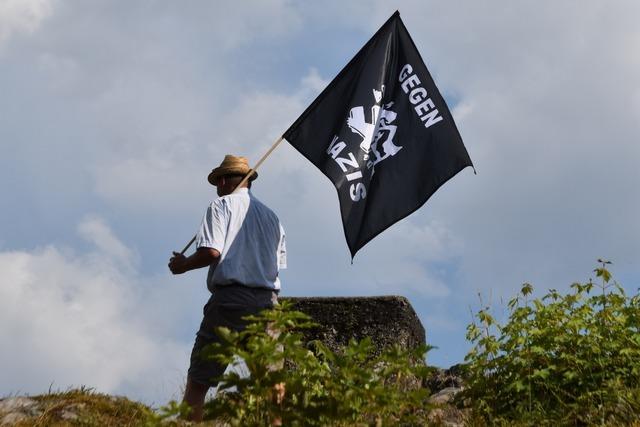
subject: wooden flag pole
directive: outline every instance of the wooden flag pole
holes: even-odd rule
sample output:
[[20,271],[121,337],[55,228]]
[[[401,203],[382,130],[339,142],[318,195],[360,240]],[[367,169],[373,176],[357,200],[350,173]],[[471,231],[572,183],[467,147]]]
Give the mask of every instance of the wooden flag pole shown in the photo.
[[193,237],[184,248],[180,253],[180,254],[184,255],[184,254],[195,241],[196,237],[196,235],[193,236]]
[[[245,176],[242,181],[238,184],[234,190],[234,192],[239,188],[246,184],[252,174],[257,171],[257,170],[266,159],[285,138],[281,135],[270,148],[255,165]],[[188,243],[180,253],[183,255],[196,240],[196,236],[194,236]]]

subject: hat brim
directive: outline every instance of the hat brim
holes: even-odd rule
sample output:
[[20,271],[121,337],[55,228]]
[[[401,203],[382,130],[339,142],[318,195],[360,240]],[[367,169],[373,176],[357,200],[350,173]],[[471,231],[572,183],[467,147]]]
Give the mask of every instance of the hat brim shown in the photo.
[[[241,175],[243,176],[250,172],[250,170],[237,168],[219,167],[212,170],[207,179],[210,184],[217,187],[217,182],[219,178],[223,176],[236,175]],[[258,178],[258,174],[255,170],[249,178],[249,181],[253,181]]]

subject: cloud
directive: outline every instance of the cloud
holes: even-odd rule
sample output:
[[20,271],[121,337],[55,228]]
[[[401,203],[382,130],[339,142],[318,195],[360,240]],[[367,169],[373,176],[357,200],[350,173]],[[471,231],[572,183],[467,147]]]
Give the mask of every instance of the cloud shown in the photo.
[[53,0],[3,0],[0,4],[0,49],[14,34],[29,34],[35,32],[44,20],[51,15],[53,8]]
[[96,246],[101,255],[106,255],[108,259],[113,259],[113,260],[131,267],[133,255],[133,252],[119,240],[101,218],[97,217],[88,217],[78,225],[78,231],[81,236]]
[[216,17],[223,14],[226,19],[218,19],[216,23],[217,43],[221,44],[227,49],[237,48],[238,46],[256,38],[258,34],[272,38],[289,37],[300,29],[303,22],[297,10],[286,0],[269,0],[257,2],[242,2],[211,4],[206,7],[211,15]]
[[[14,146],[30,146],[23,151],[18,147],[8,166],[21,170],[55,170],[56,182],[64,190],[67,205],[82,203],[79,199],[89,193],[93,203],[97,198],[131,210],[142,204],[159,204],[174,211],[176,204],[161,194],[175,194],[189,187],[213,164],[206,156],[209,150],[219,150],[227,143],[219,132],[223,121],[252,84],[246,75],[253,72],[253,54],[244,50],[253,44],[286,39],[295,35],[301,21],[287,1],[271,1],[222,5],[203,1],[185,7],[168,2],[128,5],[125,13],[121,3],[100,0],[93,3],[59,2],[43,30],[28,39],[15,39],[3,60],[7,76],[0,82],[2,122],[11,123],[0,131],[0,137]],[[49,2],[2,2],[7,22],[22,22]],[[37,194],[50,191],[51,180],[40,179],[41,173],[14,178]],[[93,186],[82,196],[73,194],[79,183]]]
[[[305,104],[320,92],[326,84],[314,68],[300,79],[299,84],[291,94],[283,94],[266,90],[260,90],[239,94],[234,103],[227,108],[211,113],[213,120],[197,132],[195,126],[187,128],[193,132],[173,137],[154,135],[143,136],[141,141],[133,147],[101,159],[95,169],[95,192],[110,203],[120,205],[132,210],[160,209],[164,211],[185,210],[184,206],[199,209],[206,198],[204,191],[191,191],[200,183],[205,190],[208,186],[204,180],[208,171],[215,167],[224,153],[242,153],[255,163],[305,108]],[[280,171],[300,170],[302,163],[290,160],[296,154],[280,149],[269,159],[268,163],[275,164]],[[174,195],[179,195],[182,199],[177,203]]]
[[178,320],[171,313],[148,304],[179,304],[180,298],[158,301],[156,297],[146,298],[144,279],[138,278],[129,266],[121,267],[121,262],[129,258],[132,250],[123,245],[100,218],[95,217],[81,223],[78,228],[80,233],[96,246],[83,254],[51,246],[30,251],[6,251],[0,253],[0,268],[3,284],[0,290],[0,341],[3,345],[0,361],[3,368],[2,394],[14,392],[43,393],[51,386],[62,389],[87,385],[103,392],[132,394],[148,402],[162,403],[177,392],[187,366],[190,346],[170,333],[159,334],[153,322],[163,316]]

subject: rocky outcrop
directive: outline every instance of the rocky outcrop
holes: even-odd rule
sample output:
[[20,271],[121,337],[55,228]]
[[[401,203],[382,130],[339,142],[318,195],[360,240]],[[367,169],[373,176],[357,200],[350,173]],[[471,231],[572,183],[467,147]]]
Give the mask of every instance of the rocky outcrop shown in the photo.
[[282,300],[291,302],[294,309],[306,313],[317,323],[320,327],[306,332],[305,337],[310,340],[320,340],[332,350],[336,351],[348,343],[350,339],[360,340],[369,337],[379,351],[393,344],[397,344],[404,348],[414,348],[425,343],[425,330],[408,300],[401,296],[376,296],[372,297],[299,297],[282,298]]
[[[333,351],[338,351],[352,339],[361,340],[367,337],[371,338],[377,352],[393,344],[397,344],[404,348],[415,348],[426,343],[424,327],[407,299],[401,296],[376,296],[372,297],[314,297],[284,298],[280,300],[292,302],[293,309],[307,313],[319,327],[305,332],[305,339],[310,340],[320,340]],[[432,394],[428,401],[430,408],[427,415],[427,420],[434,425],[451,427],[464,426],[468,411],[457,408],[454,404],[455,396],[463,389],[462,370],[460,364],[448,369],[436,369],[424,384],[409,382],[408,387],[427,387]]]

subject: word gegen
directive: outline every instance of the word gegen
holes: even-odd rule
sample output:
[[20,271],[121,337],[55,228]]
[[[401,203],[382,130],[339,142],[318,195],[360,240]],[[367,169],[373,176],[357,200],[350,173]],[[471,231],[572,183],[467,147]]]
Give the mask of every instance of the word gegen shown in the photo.
[[414,107],[415,112],[427,128],[439,122],[443,119],[440,115],[433,102],[428,96],[427,90],[421,86],[421,82],[415,73],[413,73],[413,69],[410,64],[406,64],[402,68],[399,75],[399,81],[404,92],[409,95],[409,100]]

